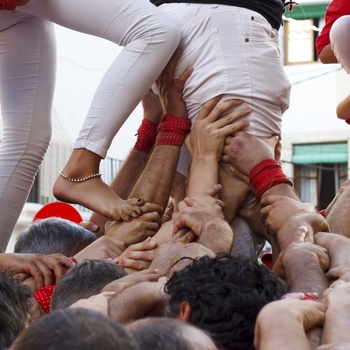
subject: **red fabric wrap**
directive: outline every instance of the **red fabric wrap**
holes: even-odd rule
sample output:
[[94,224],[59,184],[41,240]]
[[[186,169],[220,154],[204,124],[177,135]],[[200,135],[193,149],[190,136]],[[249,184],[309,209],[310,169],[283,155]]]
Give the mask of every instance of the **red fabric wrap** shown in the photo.
[[54,291],[56,285],[53,285],[49,286],[45,286],[41,288],[34,293],[34,298],[38,301],[42,308],[46,313],[49,313],[50,312],[50,308],[51,298]]
[[78,263],[76,259],[73,257],[69,257],[68,259],[75,264],[77,264]]
[[258,164],[250,171],[249,176],[250,181],[255,190],[257,199],[261,199],[262,195],[269,189],[280,184],[285,183],[291,186],[293,185],[283,172],[280,165],[276,161],[272,159],[268,159],[263,161]]
[[167,145],[182,146],[186,135],[189,130],[190,130],[191,126],[191,120],[185,119],[178,117],[165,114],[161,118],[160,123],[157,130],[158,132],[155,145]]
[[135,136],[137,135],[137,140],[134,146],[134,149],[147,153],[151,151],[154,145],[157,135],[157,129],[158,125],[149,121],[145,119],[143,119],[141,124]]
[[13,11],[15,10],[17,5],[17,1],[15,0],[0,0],[0,10],[8,10]]

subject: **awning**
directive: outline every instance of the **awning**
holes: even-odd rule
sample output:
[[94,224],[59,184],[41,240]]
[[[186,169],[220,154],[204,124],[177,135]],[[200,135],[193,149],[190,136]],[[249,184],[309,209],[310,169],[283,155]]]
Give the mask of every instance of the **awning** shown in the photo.
[[308,164],[331,163],[348,163],[348,147],[347,143],[327,143],[325,144],[304,144],[294,145],[293,164]]

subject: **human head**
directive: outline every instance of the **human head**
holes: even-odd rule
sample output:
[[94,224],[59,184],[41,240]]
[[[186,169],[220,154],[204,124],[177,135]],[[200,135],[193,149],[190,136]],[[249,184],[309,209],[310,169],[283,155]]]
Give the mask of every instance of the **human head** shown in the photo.
[[91,232],[72,222],[61,218],[53,217],[45,219],[37,220],[30,224],[17,238],[14,248],[14,252],[19,253],[40,253],[45,255],[59,253],[69,257],[73,256],[90,244],[96,240],[96,236]]
[[29,349],[44,350],[48,349],[53,350],[60,350],[64,349],[77,350],[81,349],[88,350],[104,349],[105,350],[138,350],[138,346],[136,341],[131,334],[122,325],[99,313],[88,309],[80,308],[71,308],[73,309],[57,310],[52,312],[36,321],[26,329],[22,333],[14,343],[12,350],[25,350]]
[[165,291],[169,296],[167,311],[167,315],[185,320],[206,331],[212,338],[219,348],[229,349],[253,349],[254,326],[257,315],[263,306],[271,301],[278,300],[286,291],[286,285],[278,276],[264,266],[243,256],[233,256],[223,253],[213,257],[204,256],[194,259],[193,263],[180,270],[175,272],[165,285]]
[[128,325],[127,328],[133,333],[139,344],[140,350],[161,350],[165,349],[170,350],[216,350],[217,348],[211,339],[205,332],[190,324],[174,318],[164,317],[151,317],[138,320]]
[[32,297],[32,293],[29,287],[23,284],[10,273],[2,272],[0,276],[0,349],[6,349],[10,347],[12,343],[23,330],[30,321],[29,308],[29,304]]
[[51,310],[67,308],[78,300],[89,297],[100,292],[104,286],[113,281],[127,275],[124,268],[109,261],[104,259],[89,259],[75,265],[70,269],[66,273],[57,283],[51,299]]

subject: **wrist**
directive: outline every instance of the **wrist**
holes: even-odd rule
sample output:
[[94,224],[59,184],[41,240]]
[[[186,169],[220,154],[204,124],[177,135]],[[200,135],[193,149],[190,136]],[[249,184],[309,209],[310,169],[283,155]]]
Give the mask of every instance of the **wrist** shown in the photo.
[[189,131],[191,127],[191,120],[185,119],[172,115],[164,114],[161,118],[161,120],[157,129],[157,135],[156,139],[155,146],[161,145],[165,145],[182,146],[186,135]]
[[137,132],[136,137],[137,135],[137,140],[134,146],[134,149],[147,153],[149,153],[152,149],[155,143],[157,135],[157,130],[158,124],[153,123],[146,119],[143,119],[141,124]]
[[249,179],[256,193],[257,198],[261,199],[264,194],[270,189],[276,186],[280,185],[284,185],[293,186],[292,182],[291,182],[283,172],[280,165],[276,161],[272,159],[268,159],[259,163],[252,168],[249,173]]

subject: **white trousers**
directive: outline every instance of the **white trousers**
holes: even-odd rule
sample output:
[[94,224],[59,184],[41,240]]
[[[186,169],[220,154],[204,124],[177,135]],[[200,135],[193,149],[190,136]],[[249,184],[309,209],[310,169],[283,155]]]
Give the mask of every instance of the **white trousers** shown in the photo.
[[3,122],[3,137],[0,150],[0,251],[4,251],[27,197],[50,140],[51,134],[51,110],[55,81],[55,67],[56,63],[55,40],[52,22],[74,30],[104,38],[124,47],[104,76],[95,94],[82,129],[75,144],[75,148],[85,148],[104,157],[116,133],[161,72],[179,43],[180,35],[177,25],[156,7],[146,0],[50,0],[31,0],[26,6],[18,7],[16,12],[0,11],[0,99]]
[[[265,18],[256,12],[243,8],[232,6],[212,4],[165,4],[160,7],[167,15],[176,21],[181,31],[181,37],[180,46],[183,51],[183,55],[179,62],[177,69],[177,76],[188,66],[194,66],[194,71],[186,84],[184,91],[184,97],[191,119],[195,118],[203,104],[210,99],[223,93],[225,100],[234,98],[243,100],[253,111],[247,117],[250,123],[246,131],[260,137],[268,137],[274,134],[281,135],[281,118],[283,113],[289,106],[290,89],[291,85],[285,73],[280,55],[278,32],[272,28]],[[186,176],[189,159],[188,151],[183,147],[180,158],[178,171]]]
[[350,74],[350,15],[344,15],[346,16],[339,17],[333,24],[331,28],[330,35],[331,47],[338,61],[342,66],[347,73]]

